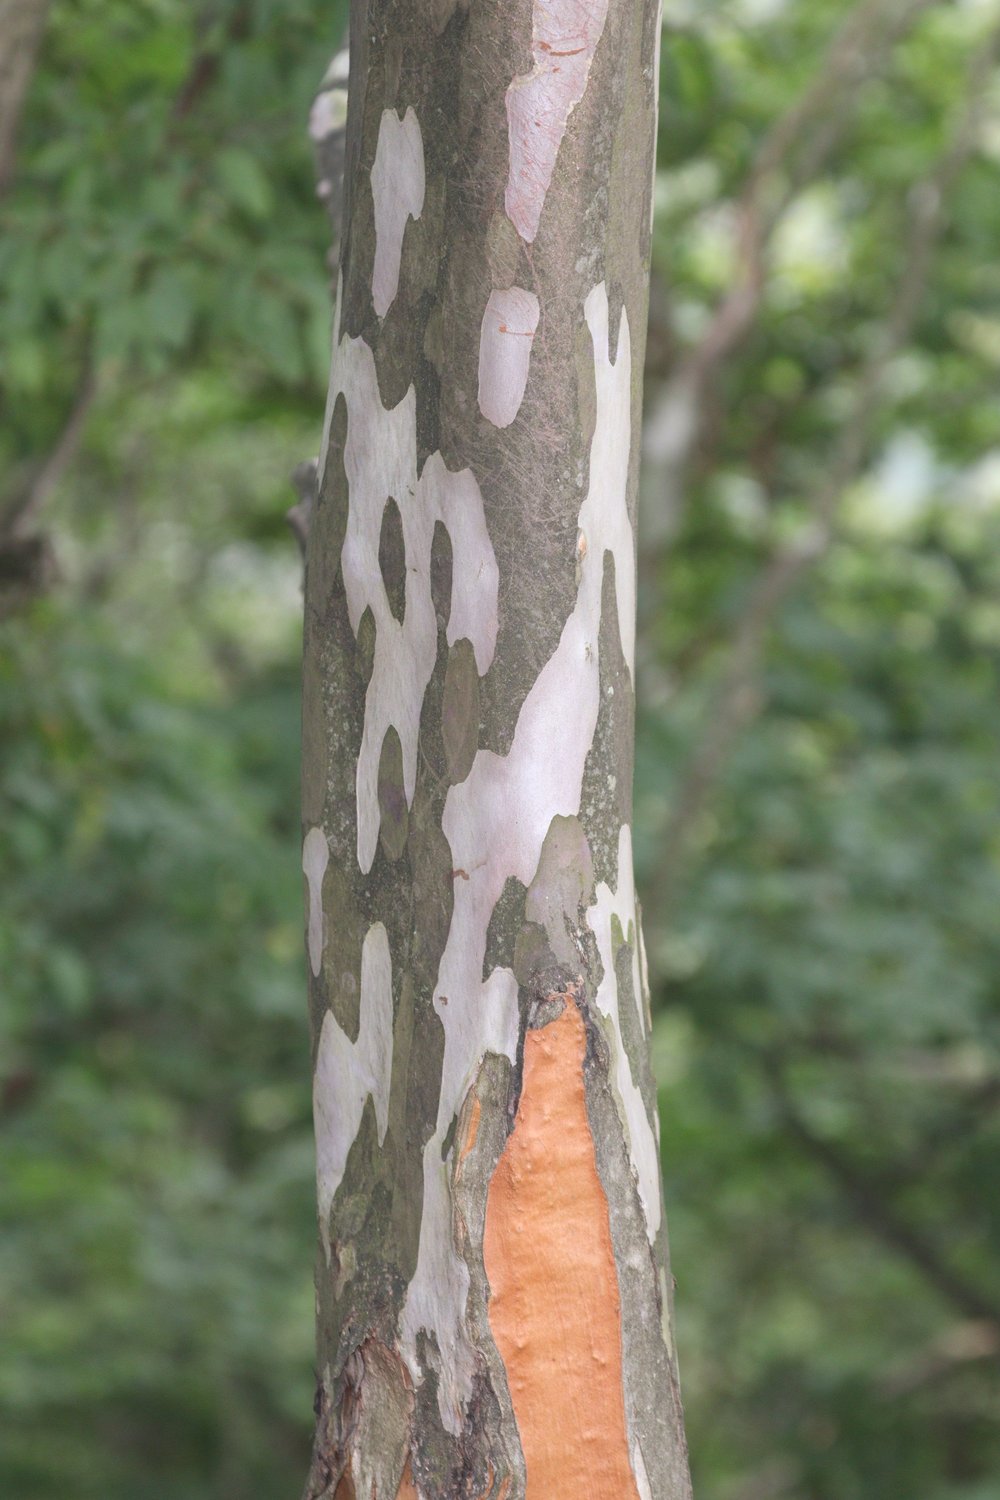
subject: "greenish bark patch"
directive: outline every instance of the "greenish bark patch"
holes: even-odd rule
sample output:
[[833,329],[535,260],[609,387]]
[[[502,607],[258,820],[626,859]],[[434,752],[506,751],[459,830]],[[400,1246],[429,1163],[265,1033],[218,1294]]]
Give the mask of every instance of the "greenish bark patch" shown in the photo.
[[409,816],[403,778],[402,748],[399,736],[394,727],[390,727],[383,740],[378,773],[378,798],[380,813],[380,844],[387,858],[393,862],[399,859],[405,849],[409,825]]
[[525,908],[526,919],[544,928],[553,955],[572,972],[578,970],[581,958],[580,933],[584,924],[586,907],[592,902],[594,885],[592,861],[588,839],[578,818],[557,816],[552,821],[544,840],[536,874],[528,890]]
[[376,629],[374,614],[370,606],[366,606],[359,622],[357,641],[357,650],[355,659],[357,672],[362,684],[366,688],[371,679],[374,668]]
[[479,679],[472,642],[462,638],[450,650],[445,674],[441,717],[442,735],[448,779],[453,784],[463,782],[470,772],[478,746],[479,736]]
[[380,535],[378,558],[381,572],[391,613],[399,623],[403,623],[405,611],[406,561],[402,523],[399,508],[394,498],[389,496],[383,511]]

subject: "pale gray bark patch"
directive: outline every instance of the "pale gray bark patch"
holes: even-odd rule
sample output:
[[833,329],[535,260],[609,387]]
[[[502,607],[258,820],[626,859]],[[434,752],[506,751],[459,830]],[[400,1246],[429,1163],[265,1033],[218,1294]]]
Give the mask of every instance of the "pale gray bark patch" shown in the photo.
[[535,0],[532,10],[532,68],[512,81],[506,96],[510,150],[510,169],[505,198],[506,211],[525,241],[534,241],[570,113],[584,96],[595,50],[602,34],[608,10],[608,0]]
[[514,286],[507,289],[492,292],[484,312],[480,338],[480,352],[478,378],[478,404],[483,415],[498,428],[508,427],[519,411],[527,384],[532,346],[538,324],[540,310],[538,300],[533,292]]
[[419,219],[423,208],[425,187],[423,146],[418,118],[412,109],[408,107],[401,122],[393,110],[388,109],[383,113],[371,179],[375,218],[375,251],[372,274],[372,295],[374,308],[380,318],[386,315],[398,291],[404,232],[408,218]]
[[307,943],[311,969],[314,976],[320,974],[324,944],[324,915],[322,895],[322,883],[329,860],[329,847],[323,829],[314,827],[309,830],[304,839],[302,865],[308,888],[308,916]]
[[369,929],[362,948],[360,994],[360,1021],[357,1039],[352,1042],[336,1020],[333,1010],[327,1010],[321,1029],[314,1072],[314,1119],[316,1140],[319,1223],[328,1259],[329,1244],[326,1232],[329,1211],[343,1177],[348,1155],[357,1135],[366,1103],[370,1096],[374,1104],[380,1144],[387,1130],[392,1057],[392,962],[386,930],[382,923],[374,923]]
[[[633,881],[631,831],[627,823],[620,830],[616,889],[603,881],[596,888],[594,904],[588,909],[587,921],[596,938],[603,971],[594,1004],[610,1023],[609,1030],[615,1093],[636,1179],[650,1242],[656,1239],[661,1217],[661,1193],[658,1127],[650,1118],[645,1100],[634,1080],[625,1038],[638,1004],[641,1019],[641,1005],[636,901]],[[617,978],[616,955],[626,944],[629,950],[630,994],[624,996]],[[630,1009],[623,1020],[623,998]]]

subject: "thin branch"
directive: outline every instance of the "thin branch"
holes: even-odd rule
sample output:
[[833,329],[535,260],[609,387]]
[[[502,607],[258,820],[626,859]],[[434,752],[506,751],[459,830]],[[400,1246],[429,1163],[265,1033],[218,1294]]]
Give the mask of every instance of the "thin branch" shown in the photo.
[[724,360],[749,332],[760,309],[766,282],[766,255],[774,231],[796,196],[818,175],[844,135],[856,107],[860,80],[878,71],[895,46],[932,0],[862,0],[833,38],[815,76],[794,104],[768,131],[759,148],[736,206],[735,254],[736,280],[716,308],[702,337],[681,362],[647,420],[643,446],[647,462],[665,471],[659,480],[667,492],[668,510],[675,507],[679,478],[690,457],[701,428],[706,392]]
[[35,473],[25,492],[9,505],[0,522],[0,538],[23,537],[31,530],[47,500],[76,456],[90,412],[98,392],[97,381],[91,365],[88,360],[70,411],[54,445]]
[[895,1399],[908,1396],[928,1385],[936,1386],[944,1379],[973,1363],[989,1360],[994,1361],[1000,1353],[1000,1325],[982,1320],[967,1320],[946,1329],[928,1344],[923,1351],[903,1364],[895,1364],[883,1374],[878,1383],[879,1394],[884,1398]]
[[1000,1330],[1000,1305],[950,1264],[936,1247],[900,1215],[892,1203],[884,1183],[874,1181],[841,1148],[815,1132],[799,1112],[779,1063],[771,1056],[761,1059],[789,1134],[807,1154],[820,1163],[841,1188],[860,1222],[922,1274],[925,1280],[964,1316]]
[[959,1111],[946,1111],[927,1132],[912,1155],[912,1161],[906,1175],[911,1176],[917,1169],[926,1177],[932,1168],[941,1164],[961,1141],[978,1127],[982,1127],[1000,1106],[1000,1078],[995,1076],[983,1080],[962,1103]]
[[13,174],[17,131],[42,40],[48,8],[48,0],[0,0],[0,196],[6,190]]
[[218,76],[227,45],[242,39],[248,34],[250,22],[249,7],[242,3],[233,10],[221,41],[201,48],[195,53],[189,70],[174,101],[170,114],[170,127],[165,138],[165,144],[169,147],[176,137],[176,127],[195,111],[203,96],[214,84]]
[[647,907],[662,921],[671,907],[678,872],[690,836],[738,734],[759,713],[763,700],[759,682],[759,667],[767,634],[778,610],[806,570],[828,549],[841,496],[863,466],[870,446],[873,417],[889,365],[907,339],[920,310],[945,219],[949,192],[974,148],[981,123],[989,77],[996,64],[1000,30],[974,60],[964,97],[969,101],[948,146],[929,175],[910,190],[909,221],[905,235],[906,260],[880,336],[858,379],[851,414],[843,424],[823,481],[809,502],[809,523],[793,542],[778,546],[758,576],[732,642],[728,666],[706,716],[705,729],[688,761],[663,838],[664,853]]

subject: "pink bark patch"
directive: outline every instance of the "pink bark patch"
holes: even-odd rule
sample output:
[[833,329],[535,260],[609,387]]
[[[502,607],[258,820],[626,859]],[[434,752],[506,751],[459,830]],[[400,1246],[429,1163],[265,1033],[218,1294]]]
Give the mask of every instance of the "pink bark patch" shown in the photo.
[[408,108],[401,122],[393,109],[383,111],[371,178],[375,228],[375,250],[372,281],[373,305],[380,319],[386,315],[398,291],[404,233],[408,218],[420,219],[425,193],[425,171],[421,132],[417,118],[412,108]]
[[527,381],[531,349],[539,317],[539,302],[534,293],[517,286],[491,293],[483,318],[480,345],[478,403],[482,414],[498,428],[505,428],[514,420],[522,401]]
[[533,242],[570,113],[583,97],[596,48],[602,34],[608,10],[608,0],[534,0],[532,34],[533,71],[514,78],[506,93],[510,157],[509,177],[505,197],[505,210],[525,242]]

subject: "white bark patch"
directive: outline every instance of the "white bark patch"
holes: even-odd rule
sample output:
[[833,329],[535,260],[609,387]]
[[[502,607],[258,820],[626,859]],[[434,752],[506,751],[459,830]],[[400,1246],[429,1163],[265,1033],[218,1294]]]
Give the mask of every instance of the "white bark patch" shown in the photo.
[[316,96],[310,111],[309,122],[309,133],[312,140],[318,144],[337,131],[345,127],[347,116],[347,91],[342,88],[327,88]]
[[313,1081],[313,1103],[317,1161],[317,1194],[320,1230],[327,1262],[330,1257],[328,1221],[330,1209],[344,1173],[348,1155],[359,1129],[367,1097],[373,1098],[380,1146],[387,1130],[392,1060],[393,1026],[392,965],[387,933],[382,922],[371,925],[363,943],[361,968],[360,1027],[357,1041],[352,1043],[329,1009],[323,1017]]
[[652,1491],[640,1444],[637,1439],[632,1445],[632,1464],[640,1500],[653,1500]]
[[321,86],[324,89],[338,85],[345,86],[349,83],[350,71],[350,54],[349,45],[345,44],[331,59],[324,74]]
[[510,161],[504,208],[524,241],[533,242],[570,113],[584,95],[595,51],[605,25],[609,0],[534,0],[532,15],[532,42],[533,68],[529,73],[515,77],[506,93]]
[[597,884],[595,904],[587,911],[588,924],[594,932],[604,971],[595,1000],[596,1006],[612,1023],[614,1041],[613,1082],[650,1243],[654,1241],[661,1222],[661,1187],[659,1153],[655,1129],[648,1116],[642,1095],[635,1083],[623,1041],[619,1007],[620,1000],[615,965],[612,918],[616,916],[626,940],[630,945],[633,989],[641,1031],[645,1031],[638,925],[634,883],[631,831],[627,823],[620,829],[616,891],[605,882]]
[[372,292],[375,311],[380,318],[385,316],[398,291],[404,231],[408,217],[419,219],[423,208],[425,189],[424,157],[420,127],[414,110],[409,107],[401,122],[393,109],[383,111],[371,177],[376,241],[372,280]]
[[497,969],[482,983],[488,924],[508,877],[530,886],[552,818],[579,813],[585,762],[595,734],[600,703],[599,648],[604,557],[609,550],[614,558],[621,646],[631,673],[634,659],[635,607],[635,550],[627,503],[631,421],[631,352],[627,315],[622,308],[616,362],[609,358],[607,293],[603,282],[589,294],[584,308],[593,343],[597,400],[588,489],[578,521],[588,543],[579,553],[578,597],[557,646],[523,702],[508,756],[479,749],[468,778],[448,790],[442,822],[456,872],[453,913],[433,1000],[446,1034],[437,1129],[425,1148],[423,1209],[418,1261],[401,1318],[401,1346],[415,1382],[423,1378],[415,1347],[420,1329],[435,1333],[440,1354],[438,1397],[442,1420],[448,1431],[459,1433],[472,1386],[474,1360],[464,1324],[468,1269],[456,1252],[449,1183],[450,1161],[442,1163],[442,1143],[487,1051],[515,1057],[518,1027],[516,982],[511,970]]
[[[476,1368],[475,1356],[464,1325],[470,1279],[466,1263],[455,1251],[456,1238],[464,1237],[464,1227],[455,1222],[451,1186],[455,1165],[454,1144],[442,1161],[442,1146],[452,1119],[458,1112],[479,1063],[489,1052],[515,1060],[518,1035],[517,982],[510,969],[496,969],[484,984],[481,978],[486,928],[484,924],[480,943],[478,930],[469,933],[471,943],[478,945],[478,965],[458,959],[454,967],[461,970],[464,989],[438,990],[434,1002],[445,1026],[445,1050],[437,1129],[425,1148],[423,1197],[418,1262],[400,1318],[400,1348],[415,1383],[421,1383],[424,1372],[416,1350],[419,1331],[433,1332],[437,1341],[438,1406],[444,1428],[456,1436],[460,1434]],[[454,916],[449,936],[449,949],[455,941],[456,926]],[[458,930],[468,930],[471,923],[468,911]]]
[[480,343],[478,403],[483,415],[498,428],[510,426],[520,408],[527,382],[532,345],[539,318],[539,302],[534,293],[516,286],[509,289],[491,292],[483,318]]
[[329,848],[326,836],[321,828],[313,827],[307,833],[303,845],[302,866],[308,887],[308,950],[311,970],[314,976],[319,976],[325,942],[322,896],[322,883],[329,860]]
[[[411,807],[415,786],[420,711],[437,656],[437,624],[431,589],[430,567],[434,526],[440,521],[448,531],[452,546],[453,574],[447,643],[470,639],[480,676],[491,666],[496,642],[499,571],[486,525],[481,493],[471,471],[449,472],[438,452],[429,457],[418,479],[416,468],[416,399],[412,386],[398,405],[388,410],[382,405],[373,355],[363,340],[344,338],[335,350],[331,379],[331,405],[342,391],[349,409],[344,459],[349,485],[349,510],[342,560],[349,619],[356,635],[366,608],[372,611],[376,629],[374,664],[366,695],[364,729],[357,770],[358,862],[363,873],[371,870],[379,835],[378,768],[384,734],[392,725],[400,736],[406,804]],[[394,618],[379,564],[379,542],[385,502],[391,495],[400,511],[406,562],[403,621]]]

